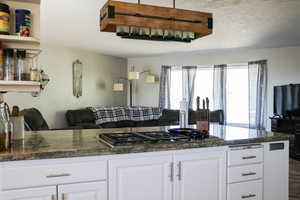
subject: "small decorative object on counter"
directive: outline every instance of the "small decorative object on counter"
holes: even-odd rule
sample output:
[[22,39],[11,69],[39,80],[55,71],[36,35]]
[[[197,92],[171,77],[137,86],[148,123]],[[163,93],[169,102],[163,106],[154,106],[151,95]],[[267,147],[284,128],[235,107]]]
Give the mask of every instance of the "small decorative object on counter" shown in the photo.
[[28,80],[28,76],[26,72],[25,71],[25,62],[26,54],[26,50],[17,50],[17,61],[16,72],[16,76],[15,80],[20,80],[18,81],[24,80]]
[[13,126],[11,122],[10,123],[9,112],[9,108],[6,102],[0,102],[0,152],[9,151],[10,151],[11,145],[11,139],[13,128]]
[[38,64],[37,58],[36,58],[32,60],[32,67],[30,69],[30,80],[33,81],[40,81],[40,69],[39,71],[38,66],[37,62]]
[[12,113],[11,121],[12,121],[14,129],[13,128],[12,136],[12,140],[23,140],[24,138],[24,116],[22,116],[20,115],[20,111],[18,106],[13,106]]
[[16,22],[16,34],[20,36],[27,37],[29,37],[31,32],[31,12],[30,10],[22,9],[17,9],[15,10]]
[[4,57],[4,78],[2,79],[7,80],[14,80],[14,63],[15,65],[14,56],[14,50],[12,49],[4,49],[4,53],[3,51]]
[[[209,100],[207,97],[206,99],[202,101],[203,105],[203,109],[201,111],[199,108],[199,115],[198,119],[196,123],[197,123],[197,129],[201,132],[209,132],[210,126],[210,117],[209,104]],[[198,98],[197,100],[197,105],[198,103]],[[200,99],[199,97],[199,101],[200,103]]]
[[188,126],[188,121],[189,121],[188,117],[189,113],[188,102],[187,103],[186,99],[183,99],[180,103],[180,114],[179,118],[180,122],[180,128],[187,128]]
[[9,35],[10,33],[10,9],[8,5],[3,3],[0,3],[0,34]]

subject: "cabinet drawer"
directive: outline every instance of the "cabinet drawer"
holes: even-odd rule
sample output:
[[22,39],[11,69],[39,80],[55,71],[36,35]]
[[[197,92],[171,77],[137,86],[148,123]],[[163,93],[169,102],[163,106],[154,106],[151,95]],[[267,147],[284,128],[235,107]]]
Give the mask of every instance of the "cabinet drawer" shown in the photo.
[[263,161],[263,148],[255,148],[251,149],[235,150],[230,150],[228,154],[228,164],[229,166],[240,165],[250,164],[255,163],[259,163]]
[[252,180],[260,179],[262,178],[263,170],[263,165],[261,164],[258,164],[254,165],[249,165],[233,167],[228,168],[228,183],[234,183]]
[[262,200],[262,181],[250,181],[252,182],[237,183],[233,184],[229,184],[228,189],[228,200]]
[[103,180],[107,179],[107,161],[94,161],[92,162],[76,163],[45,165],[24,166],[20,166],[6,167],[2,168],[2,186],[3,190],[34,187],[39,186],[45,186],[61,184],[91,181]]

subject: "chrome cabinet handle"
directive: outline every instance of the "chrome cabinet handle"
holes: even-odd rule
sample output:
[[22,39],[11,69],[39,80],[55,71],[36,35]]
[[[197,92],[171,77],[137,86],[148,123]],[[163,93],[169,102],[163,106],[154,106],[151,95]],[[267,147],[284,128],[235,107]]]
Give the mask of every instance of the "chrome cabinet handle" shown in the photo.
[[254,194],[250,194],[248,195],[243,196],[240,198],[245,199],[247,199],[252,198],[257,196]]
[[252,176],[257,174],[254,172],[250,172],[248,173],[242,173],[242,176]]
[[178,165],[178,174],[177,177],[178,175],[178,180],[181,181],[182,179],[182,162],[179,162]]
[[174,180],[174,164],[173,161],[170,165],[170,171],[171,169],[170,178],[171,182],[175,181]]
[[52,178],[63,177],[70,176],[72,175],[68,173],[64,173],[62,174],[52,174],[45,177],[48,178]]
[[243,157],[241,158],[245,160],[250,159],[255,159],[257,157],[255,156],[249,156],[245,157]]

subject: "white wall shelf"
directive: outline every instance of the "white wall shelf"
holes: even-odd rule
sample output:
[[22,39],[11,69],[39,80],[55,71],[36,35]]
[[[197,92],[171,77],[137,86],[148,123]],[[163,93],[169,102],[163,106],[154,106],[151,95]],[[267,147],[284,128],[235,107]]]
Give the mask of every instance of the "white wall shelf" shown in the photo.
[[40,4],[41,0],[6,0],[8,1],[12,1],[25,3],[29,3]]
[[36,45],[40,45],[40,43],[39,39],[37,39],[33,37],[24,37],[12,35],[0,35],[0,40],[6,43],[14,43],[27,44]]
[[[10,31],[11,35],[0,35],[0,40],[3,44],[4,48],[25,49],[29,51],[32,50],[34,55],[40,53],[40,40],[38,39],[40,36],[40,6],[41,0],[2,0],[1,3],[8,4],[11,10],[11,18]],[[31,10],[31,37],[21,37],[15,35],[15,19],[14,15],[15,9],[21,9],[19,8]],[[22,92],[26,93],[35,92],[39,92],[41,88],[40,87],[40,82],[26,81],[6,81],[0,80],[0,92]],[[38,50],[36,54],[35,50]]]
[[40,90],[40,82],[32,81],[8,81],[0,80],[0,92],[39,92]]

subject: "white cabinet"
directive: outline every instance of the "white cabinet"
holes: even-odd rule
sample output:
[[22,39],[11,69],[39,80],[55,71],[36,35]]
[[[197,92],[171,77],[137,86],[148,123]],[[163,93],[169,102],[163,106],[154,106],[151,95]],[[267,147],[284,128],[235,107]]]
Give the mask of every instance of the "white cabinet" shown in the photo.
[[250,145],[231,146],[208,148],[161,152],[117,155],[99,158],[82,158],[35,161],[0,163],[0,200],[109,200],[124,200],[239,200],[243,199],[260,200],[288,200],[288,153],[289,145],[288,141],[266,143]]
[[1,200],[55,200],[56,198],[56,187],[54,186],[50,187],[48,187],[29,189],[16,190],[8,191],[0,193]]
[[264,150],[264,146],[259,144],[252,144],[254,145],[249,145],[233,146],[228,152],[228,171],[227,200],[239,200],[243,199],[256,200],[263,200],[263,178],[264,158],[263,154]]
[[151,156],[147,155],[143,157],[132,156],[132,158],[122,159],[117,159],[109,161],[109,196],[110,200],[172,200],[172,174],[173,176],[172,167],[172,155],[160,156],[159,155]]
[[212,150],[207,152],[197,153],[190,153],[188,152],[175,154],[175,162],[177,166],[175,172],[176,176],[175,183],[175,200],[226,200],[226,151],[224,150],[216,151]]
[[1,200],[107,200],[107,182],[92,182],[88,183],[83,183],[73,184],[61,185],[49,187],[45,187],[29,189],[24,189],[5,191],[2,194],[0,193]]
[[58,200],[107,200],[107,182],[95,182],[91,183],[81,183],[77,184],[59,185],[58,188]]
[[[2,189],[4,190],[19,189],[24,188],[39,187],[53,185],[59,185],[73,183],[83,182],[104,181],[107,179],[107,161],[95,161],[81,162],[75,161],[71,163],[60,163],[52,162],[49,164],[45,162],[41,164],[35,164],[28,162],[28,164],[24,166],[15,165],[3,167],[2,170],[2,177],[0,181],[2,184]],[[22,177],[22,179],[19,178]]]
[[289,174],[289,141],[281,141],[279,142],[264,143],[264,200],[288,200],[288,192],[289,182],[288,178]]
[[[262,184],[262,180],[255,180],[257,181],[252,181],[244,182],[233,184],[229,184],[228,189],[228,196],[227,200],[244,200],[242,199],[249,200],[263,200],[262,194],[263,194],[262,190],[263,190]],[[270,199],[265,199],[268,200]]]

